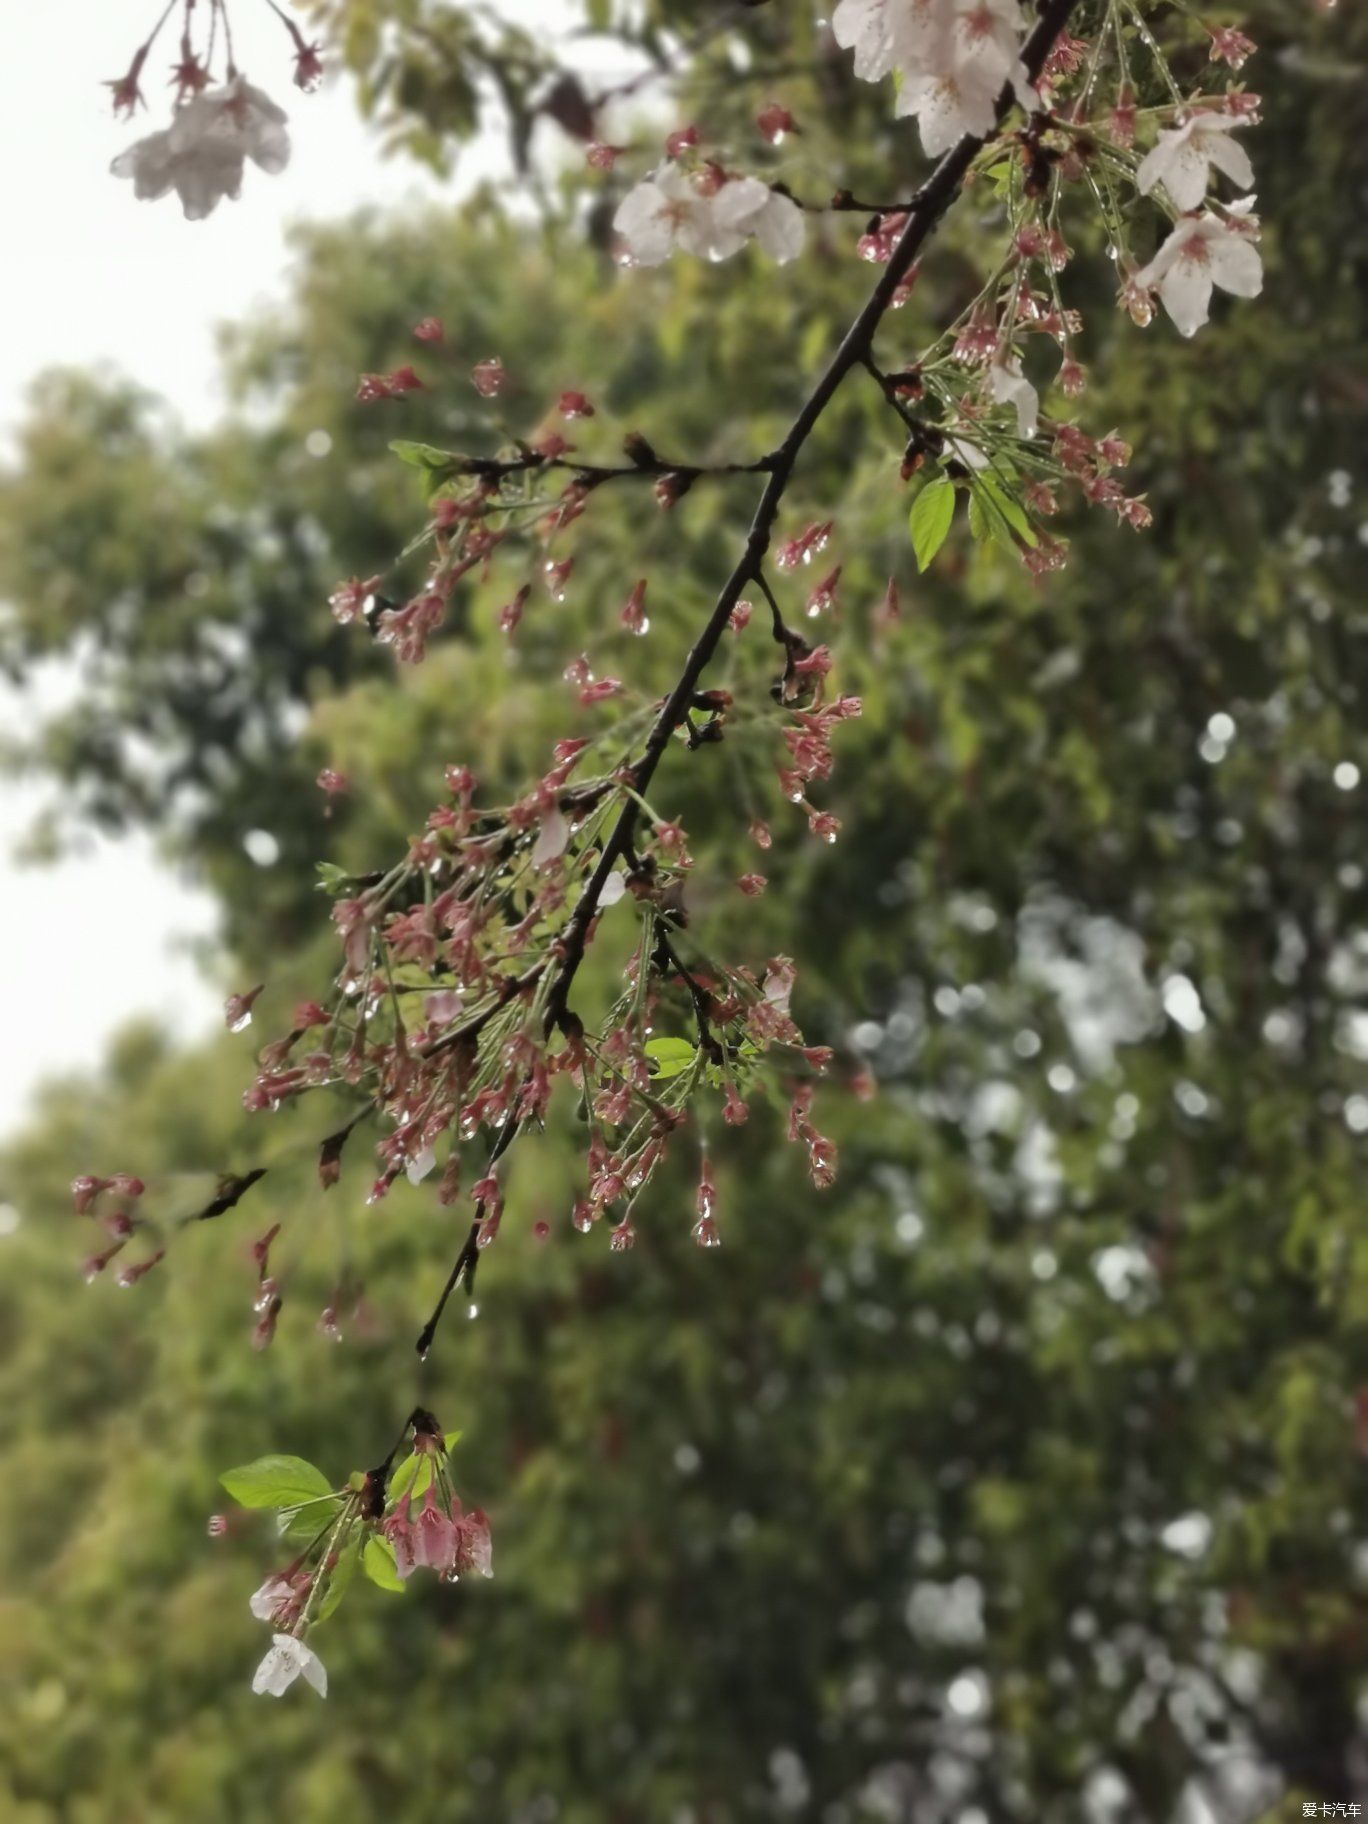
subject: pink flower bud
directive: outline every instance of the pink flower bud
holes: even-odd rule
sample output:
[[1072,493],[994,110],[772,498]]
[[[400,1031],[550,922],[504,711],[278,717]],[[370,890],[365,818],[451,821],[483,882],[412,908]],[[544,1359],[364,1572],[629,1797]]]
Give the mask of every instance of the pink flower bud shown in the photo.
[[677,159],[686,151],[698,146],[700,138],[698,128],[693,123],[670,133],[665,142],[666,155],[671,159]]
[[834,1183],[836,1175],[837,1151],[834,1142],[810,1129],[808,1136],[809,1158],[809,1174],[816,1189],[827,1189]]
[[441,320],[434,316],[428,316],[417,323],[412,332],[415,339],[421,342],[434,344],[442,342],[444,338],[444,328]]
[[82,1215],[88,1213],[96,1198],[109,1184],[109,1180],[88,1175],[82,1175],[73,1180],[71,1188],[75,1212]]
[[766,877],[758,872],[751,872],[738,877],[736,884],[738,888],[745,896],[753,898],[758,897],[764,893],[768,884]]
[[477,392],[483,397],[495,397],[505,390],[508,377],[500,358],[493,357],[476,364],[471,370],[470,378]]
[[1235,27],[1221,27],[1210,30],[1211,44],[1209,54],[1209,61],[1223,61],[1233,69],[1239,70],[1257,48],[1255,42]]
[[498,625],[502,632],[511,633],[519,624],[531,592],[531,585],[525,584],[518,589],[513,597],[499,610]]
[[568,420],[593,418],[597,410],[582,391],[568,390],[561,393],[558,398],[557,409],[561,416]]
[[345,773],[326,767],[317,774],[316,784],[319,789],[329,796],[335,796],[346,793],[350,789],[351,781]]
[[258,1352],[265,1350],[274,1339],[278,1317],[282,1306],[282,1301],[279,1296],[273,1296],[271,1300],[260,1316],[252,1332],[251,1347]]
[[567,583],[573,571],[575,562],[574,557],[554,562],[547,562],[544,567],[544,578],[548,594],[553,602],[561,603],[565,600]]
[[639,579],[634,585],[621,612],[621,624],[629,631],[637,635],[645,635],[649,630],[650,622],[644,611],[644,605],[647,588],[647,579]]
[[763,137],[771,144],[780,144],[787,134],[799,131],[793,116],[788,109],[777,103],[769,103],[756,118],[756,126]]
[[742,599],[737,602],[730,612],[729,621],[730,628],[733,632],[740,633],[748,624],[753,612],[753,604],[748,600]]
[[807,613],[812,619],[834,607],[842,567],[838,566],[825,577],[809,595],[807,603]]
[[164,1257],[165,1249],[159,1249],[143,1261],[124,1267],[118,1275],[117,1282],[120,1287],[127,1288],[133,1286],[155,1267]]
[[235,1033],[244,1029],[251,1023],[253,1005],[263,990],[264,984],[258,984],[255,988],[240,994],[230,995],[225,1003],[224,1011],[225,1023],[230,1031]]
[[293,78],[294,85],[305,93],[311,93],[320,86],[325,71],[318,44],[311,45],[297,39],[294,53],[295,63]]
[[1085,390],[1086,382],[1084,371],[1080,364],[1070,357],[1066,357],[1061,366],[1059,373],[1059,383],[1066,396],[1075,397],[1079,395]]
[[354,578],[338,585],[329,598],[329,606],[334,617],[342,624],[347,624],[361,617],[380,580],[377,576],[362,580]]

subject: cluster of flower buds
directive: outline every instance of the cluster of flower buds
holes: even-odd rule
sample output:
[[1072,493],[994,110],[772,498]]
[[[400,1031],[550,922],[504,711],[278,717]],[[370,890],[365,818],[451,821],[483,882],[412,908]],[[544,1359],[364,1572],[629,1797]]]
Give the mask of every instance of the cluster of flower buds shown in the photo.
[[[234,62],[230,0],[170,0],[147,39],[138,46],[124,75],[109,82],[115,112],[129,118],[145,103],[141,85],[148,59],[161,32],[173,13],[180,12],[179,55],[172,67],[173,105],[170,125],[136,142],[112,162],[113,175],[132,180],[136,197],[151,201],[175,191],[187,220],[205,219],[225,198],[237,199],[248,159],[270,175],[283,171],[291,157],[286,113],[262,91],[249,83]],[[292,44],[295,85],[308,92],[323,78],[319,47],[308,42],[290,16],[271,0],[264,0],[288,32]]]
[[[334,1488],[315,1466],[299,1458],[273,1454],[225,1473],[220,1481],[243,1508],[275,1511],[280,1537],[300,1548],[282,1568],[271,1573],[249,1599],[251,1614],[272,1629],[272,1643],[255,1672],[253,1692],[280,1697],[299,1677],[326,1697],[328,1674],[306,1636],[334,1613],[358,1571],[383,1589],[400,1590],[415,1571],[427,1569],[449,1582],[466,1573],[492,1576],[490,1525],[482,1510],[465,1511],[452,1483],[447,1439],[431,1414],[420,1408],[409,1417],[398,1444],[379,1468],[353,1474],[342,1488]],[[229,1530],[228,1516],[214,1515],[208,1524],[210,1537],[223,1537]],[[393,1462],[407,1440],[413,1448],[395,1468]]]
[[116,1274],[118,1285],[127,1288],[137,1283],[164,1258],[165,1248],[156,1237],[156,1228],[142,1213],[142,1200],[146,1188],[141,1178],[123,1172],[104,1177],[87,1174],[77,1177],[72,1184],[73,1207],[78,1215],[88,1217],[98,1225],[106,1239],[83,1260],[82,1271],[88,1283],[101,1275],[139,1233],[154,1239],[152,1248],[137,1260],[123,1265]]
[[[557,1080],[565,1078],[587,1113],[587,1224],[611,1210],[618,1230],[700,1094],[715,1090],[735,1121],[749,1084],[770,1065],[783,1072],[822,1067],[826,1055],[806,1051],[788,1013],[791,965],[778,1021],[773,980],[760,984],[745,971],[685,958],[687,917],[681,893],[691,864],[681,827],[650,815],[621,865],[604,867],[608,835],[632,789],[629,777],[580,769],[591,743],[573,739],[557,744],[551,768],[521,800],[495,809],[478,805],[475,776],[462,765],[446,769],[447,792],[399,866],[333,905],[344,957],[330,1006],[299,1007],[289,1032],[263,1049],[259,1074],[243,1100],[250,1109],[270,1110],[319,1086],[364,1090],[385,1124],[371,1201],[383,1198],[400,1173],[419,1183],[436,1169],[439,1146],[449,1147],[437,1194],[447,1204],[461,1196],[461,1150],[482,1135],[495,1159],[519,1127],[544,1121]],[[595,1034],[586,1033],[566,1002],[566,955],[577,919],[586,944],[603,916],[627,916],[638,930],[624,989]],[[830,730],[858,709],[855,700],[819,701],[825,663],[807,667],[806,706],[793,708],[785,736],[801,800],[809,781],[828,776]],[[505,1196],[497,1171],[485,1166],[469,1189],[481,1249],[497,1236]],[[338,1179],[341,1146],[328,1143],[319,1164],[325,1186]],[[836,820],[810,810],[817,834],[833,839]]]

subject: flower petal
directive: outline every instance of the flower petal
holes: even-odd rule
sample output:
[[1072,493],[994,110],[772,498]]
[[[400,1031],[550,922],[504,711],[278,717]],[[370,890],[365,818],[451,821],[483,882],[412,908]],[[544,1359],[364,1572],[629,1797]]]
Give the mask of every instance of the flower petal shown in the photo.
[[1212,283],[1212,273],[1209,265],[1190,258],[1178,258],[1162,279],[1159,290],[1161,300],[1168,314],[1183,336],[1190,337],[1208,320]]

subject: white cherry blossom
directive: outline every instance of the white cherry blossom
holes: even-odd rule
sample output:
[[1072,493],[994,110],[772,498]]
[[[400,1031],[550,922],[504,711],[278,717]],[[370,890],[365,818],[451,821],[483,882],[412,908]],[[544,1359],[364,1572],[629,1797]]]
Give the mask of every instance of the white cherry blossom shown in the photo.
[[283,171],[291,155],[286,112],[239,75],[226,84],[193,97],[177,109],[170,127],[139,140],[113,161],[113,175],[132,179],[136,197],[148,201],[176,191],[187,219],[196,220],[209,216],[223,198],[236,199],[240,193],[245,161],[249,158],[270,175]]
[[620,204],[613,225],[635,266],[656,266],[662,264],[677,246],[701,258],[721,259],[736,251],[744,244],[744,234],[720,231],[715,214],[716,195],[707,194],[672,161],[633,187]]
[[1261,292],[1263,277],[1261,258],[1254,241],[1257,225],[1246,208],[1233,210],[1234,222],[1209,213],[1181,220],[1146,267],[1136,274],[1133,283],[1139,290],[1156,290],[1167,313],[1183,335],[1190,338],[1208,319],[1213,285],[1239,297],[1252,298]]
[[288,1634],[276,1633],[253,1678],[252,1689],[254,1693],[280,1697],[301,1675],[323,1698],[327,1696],[327,1674],[322,1662],[314,1652],[296,1637]]
[[831,23],[838,43],[855,51],[854,66],[856,76],[873,82],[895,72],[900,80],[894,113],[918,118],[924,151],[938,157],[966,134],[985,136],[995,128],[997,101],[1005,85],[1010,84],[1023,108],[1034,108],[1039,102],[1019,55],[1026,22],[1018,0],[841,0]]
[[723,229],[754,237],[765,252],[779,264],[787,263],[800,254],[805,241],[806,225],[802,210],[790,197],[752,177],[742,177],[725,183],[714,198],[714,219]]
[[701,184],[669,162],[627,193],[613,221],[633,264],[652,267],[663,263],[677,246],[700,257],[718,261],[736,253],[753,237],[774,260],[785,264],[802,250],[806,228],[801,209],[791,198],[750,176]]
[[1012,405],[1016,411],[1019,436],[1024,439],[1032,438],[1037,431],[1039,400],[1037,390],[1023,374],[1020,358],[1008,355],[995,360],[989,370],[990,393],[996,403]]
[[[434,1149],[430,1146],[424,1146],[408,1159],[405,1166],[405,1174],[409,1183],[416,1186],[428,1176],[435,1167],[436,1157]],[[429,1018],[431,1013],[429,1002]]]
[[291,1584],[287,1578],[272,1574],[249,1599],[250,1612],[257,1620],[270,1621],[280,1606],[290,1598],[293,1592]]
[[1146,195],[1161,183],[1175,206],[1184,212],[1201,206],[1209,188],[1211,166],[1226,174],[1240,189],[1249,189],[1255,180],[1252,164],[1244,148],[1228,136],[1245,123],[1229,115],[1209,110],[1199,110],[1179,127],[1159,134],[1157,143],[1141,163],[1136,174],[1137,190]]
[[949,28],[947,0],[840,0],[830,22],[837,45],[854,51],[854,73],[859,80],[878,82],[896,71],[904,72],[924,55],[923,38]]
[[944,442],[945,453],[951,458],[958,461],[964,468],[977,472],[986,469],[990,462],[989,455],[977,444],[952,435],[946,435]]

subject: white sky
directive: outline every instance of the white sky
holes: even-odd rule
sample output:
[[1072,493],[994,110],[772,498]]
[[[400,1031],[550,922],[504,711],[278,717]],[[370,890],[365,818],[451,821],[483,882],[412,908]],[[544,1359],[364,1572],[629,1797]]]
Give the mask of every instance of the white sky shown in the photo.
[[[433,196],[440,188],[407,161],[383,162],[354,108],[346,80],[308,97],[291,88],[288,40],[262,0],[232,0],[237,62],[290,111],[295,155],[285,174],[271,178],[249,165],[240,202],[223,204],[207,222],[186,223],[173,197],[140,204],[106,169],[114,154],[164,119],[168,101],[161,81],[172,50],[171,21],[150,60],[142,83],[150,108],[134,125],[113,120],[103,80],[121,74],[156,15],[158,0],[0,0],[0,168],[3,172],[7,278],[0,295],[0,447],[7,451],[29,379],[52,363],[119,369],[162,394],[191,424],[211,421],[222,405],[216,384],[215,327],[282,293],[289,264],[284,234],[291,221],[341,215],[365,202]],[[98,1063],[107,1036],[135,1012],[158,1015],[179,1033],[195,1032],[219,1016],[222,984],[208,984],[184,952],[184,939],[213,930],[213,905],[158,862],[147,841],[92,842],[85,856],[53,868],[19,868],[10,853],[42,803],[42,789],[0,779],[0,895],[5,1017],[0,1024],[0,1134],[21,1120],[34,1083],[56,1071]],[[550,21],[564,0],[510,0],[524,24]],[[27,705],[0,695],[0,721],[21,726]]]

